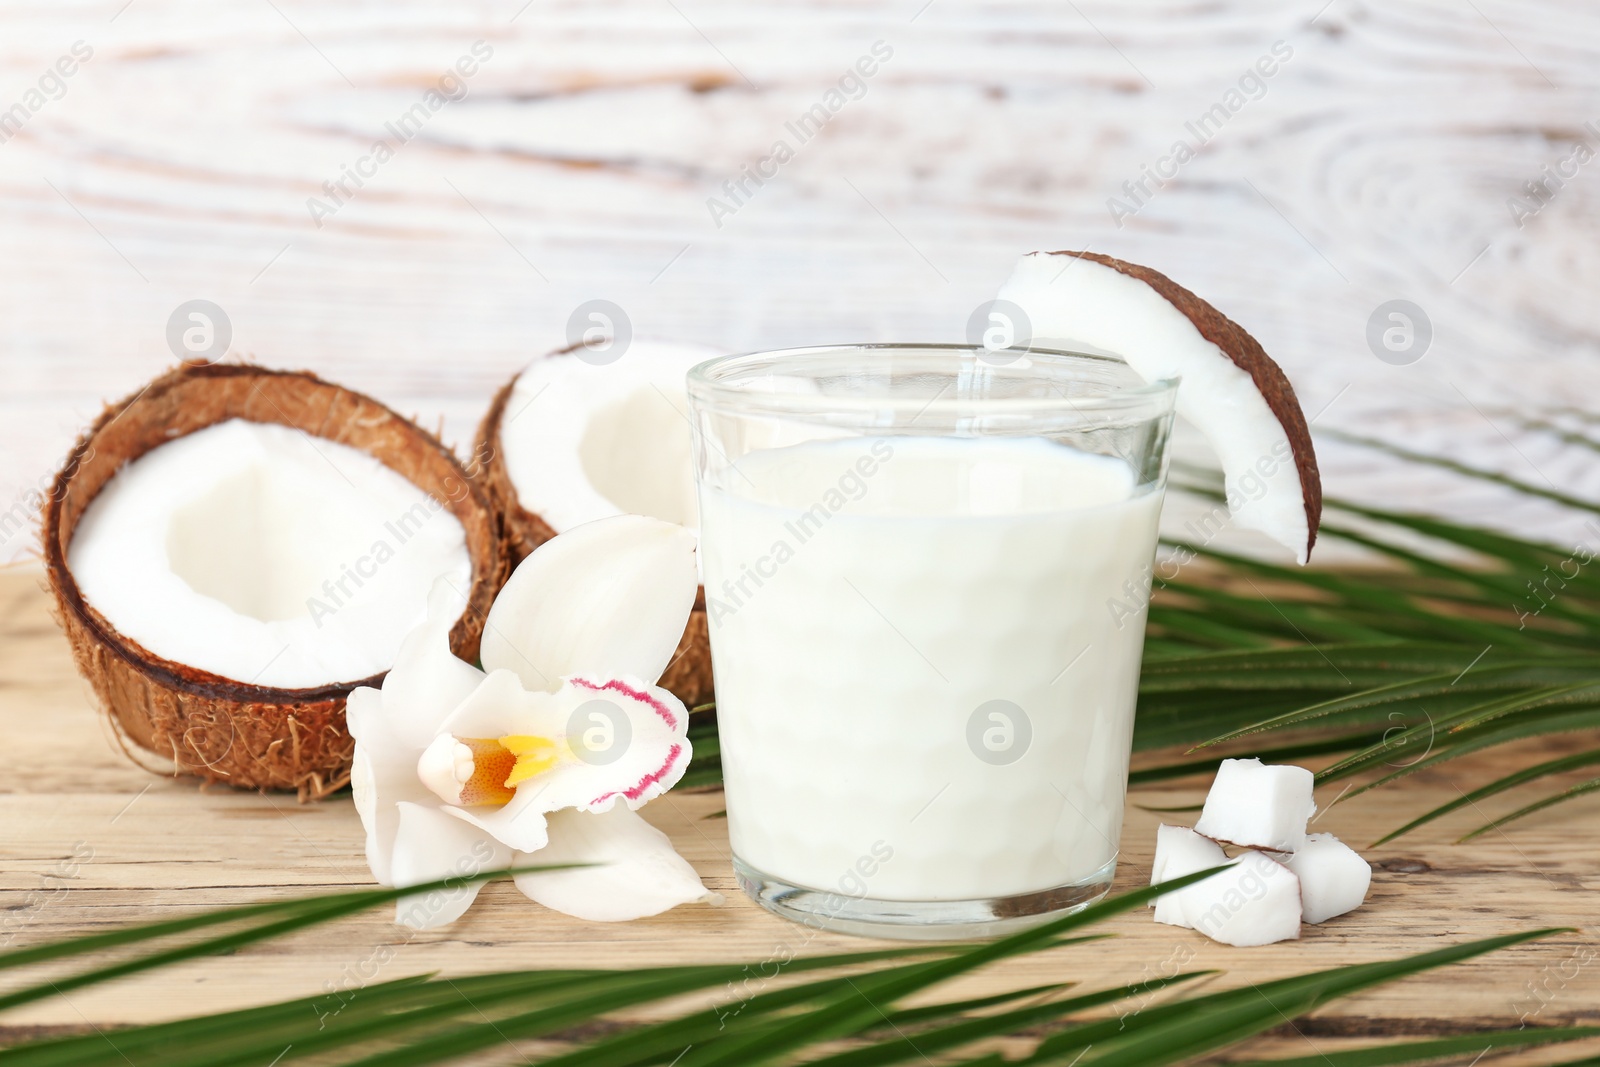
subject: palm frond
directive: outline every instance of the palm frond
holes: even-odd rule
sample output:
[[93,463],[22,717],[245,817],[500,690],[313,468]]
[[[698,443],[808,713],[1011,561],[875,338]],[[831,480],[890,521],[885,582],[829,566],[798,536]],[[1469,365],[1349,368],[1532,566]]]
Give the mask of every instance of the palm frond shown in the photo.
[[[257,1062],[406,1067],[456,1062],[513,1042],[602,1032],[574,1047],[544,1052],[535,1062],[560,1067],[643,1067],[647,1065],[812,1063],[838,1067],[927,1062],[932,1057],[970,1066],[1003,1062],[968,1050],[996,1037],[1046,1033],[1019,1062],[1166,1065],[1213,1052],[1353,992],[1564,931],[1534,930],[1475,941],[1396,960],[1348,966],[1207,994],[1184,995],[1183,987],[1211,971],[1187,972],[1083,993],[1062,982],[907,1007],[905,1000],[935,992],[961,976],[1033,953],[1070,949],[1099,936],[1085,931],[1162,893],[1216,874],[1217,868],[1101,901],[1077,913],[987,944],[873,950],[790,960],[772,980],[749,984],[754,964],[686,965],[627,970],[523,970],[454,978],[424,975],[225,1013],[93,1034],[24,1042],[0,1051],[0,1061],[20,1067],[214,1067]],[[149,924],[9,954],[1,959],[41,964],[111,949],[129,949],[232,923],[302,929],[435,886],[402,891],[356,891],[208,912],[183,920]],[[1473,1041],[1472,1051],[1600,1037],[1600,1027],[1450,1037],[1346,1055],[1339,1063],[1418,1064]],[[747,990],[649,1022],[630,1022],[618,1015],[700,991],[737,988]],[[219,937],[203,937],[191,946],[197,955],[229,952]],[[112,964],[96,973],[106,978],[125,973]],[[1120,1005],[1114,1016],[1095,1013]]]
[[1534,802],[1490,822],[1464,835],[1459,841],[1464,842],[1500,828],[1511,822],[1553,806],[1564,801],[1600,791],[1600,777],[1569,788],[1561,792]]
[[1528,782],[1553,775],[1600,764],[1600,748],[1550,760],[1523,768],[1427,812],[1375,842],[1372,847],[1381,845],[1451,812]]
[[[1321,536],[1367,549],[1386,561],[1381,571],[1297,570],[1197,545],[1180,546],[1200,562],[1201,577],[1156,583],[1135,738],[1136,747],[1257,745],[1268,731],[1290,730],[1304,737],[1268,748],[1276,758],[1343,754],[1318,774],[1321,781],[1371,776],[1344,796],[1353,796],[1474,752],[1562,732],[1600,740],[1600,574],[1589,565],[1600,546],[1567,549],[1433,518],[1331,499]],[[1385,843],[1471,803],[1591,764],[1570,756],[1519,768],[1453,802],[1414,818],[1382,839]],[[1600,505],[1465,464],[1358,437],[1349,439],[1409,461],[1424,463],[1587,512],[1600,512]],[[1136,784],[1213,771],[1218,759],[1190,758],[1140,768],[1131,779]],[[1221,500],[1220,481],[1204,471],[1178,470],[1173,484],[1211,500]],[[1581,784],[1533,802],[1473,833],[1478,833],[1594,790]],[[1466,566],[1414,547],[1418,538],[1469,557]]]

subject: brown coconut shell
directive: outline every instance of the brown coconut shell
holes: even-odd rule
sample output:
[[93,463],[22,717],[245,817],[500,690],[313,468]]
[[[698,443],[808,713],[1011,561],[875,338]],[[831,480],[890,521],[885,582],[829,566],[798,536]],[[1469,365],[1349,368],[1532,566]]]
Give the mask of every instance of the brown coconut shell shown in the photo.
[[67,551],[85,508],[123,465],[174,439],[232,418],[288,426],[368,453],[443,503],[463,526],[473,571],[468,608],[451,630],[451,647],[462,659],[475,663],[485,616],[508,571],[496,514],[450,451],[436,437],[375,400],[303,372],[276,371],[254,366],[185,364],[161,376],[133,395],[106,408],[69,453],[43,509],[43,552],[49,585],[78,667],[122,737],[174,764],[175,771],[243,788],[298,791],[302,800],[324,797],[348,783],[354,745],[344,721],[345,698],[355,687],[381,685],[383,674],[304,690],[249,685],[160,657],[124,635],[85,600],[67,564]]
[[[479,427],[469,475],[479,485],[500,517],[505,543],[505,552],[513,568],[537,547],[558,533],[538,515],[524,507],[510,478],[501,441],[501,426],[519,375],[513,377],[496,394]],[[704,590],[702,586],[670,664],[658,684],[673,693],[690,708],[709,703],[715,698]],[[553,352],[543,358],[572,358],[573,347]]]
[[1287,436],[1299,476],[1309,532],[1307,554],[1316,542],[1323,502],[1320,474],[1307,422],[1293,388],[1282,368],[1270,358],[1253,336],[1205,300],[1154,269],[1101,254],[1084,251],[1059,251],[1047,254],[1089,260],[1145,282],[1189,319],[1206,340],[1216,345],[1236,365],[1248,373]]

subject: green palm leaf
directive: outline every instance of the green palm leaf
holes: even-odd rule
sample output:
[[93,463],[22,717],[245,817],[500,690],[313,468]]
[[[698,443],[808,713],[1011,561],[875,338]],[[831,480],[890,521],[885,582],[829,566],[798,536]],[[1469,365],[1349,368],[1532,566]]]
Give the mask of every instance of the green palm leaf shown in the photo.
[[1572,787],[1554,795],[1527,805],[1488,823],[1470,832],[1458,840],[1463,842],[1500,828],[1513,821],[1555,805],[1566,800],[1589,794],[1600,790],[1600,777]]
[[[695,1063],[757,1065],[804,1061],[834,1067],[919,1063],[940,1055],[966,1065],[1002,1063],[992,1055],[959,1058],[973,1044],[1043,1028],[1049,1032],[1021,1062],[1155,1065],[1179,1062],[1220,1049],[1349,993],[1556,933],[1542,929],[1484,939],[1397,960],[1349,966],[1209,994],[1182,996],[1184,985],[1211,972],[1191,972],[1062,997],[1069,982],[1023,988],[987,996],[903,1007],[905,998],[934,992],[954,979],[1017,957],[1052,950],[1070,954],[1103,919],[1139,907],[1161,893],[1211,876],[1215,869],[1105,900],[1082,911],[989,944],[876,950],[790,960],[779,980],[712,1008],[695,1007],[657,1022],[613,1025],[601,1038],[539,1057],[536,1062],[564,1067],[627,1067]],[[724,988],[748,975],[751,965],[690,965],[627,970],[530,970],[451,978],[424,975],[238,1011],[84,1036],[25,1042],[0,1051],[0,1062],[21,1067],[146,1067],[218,1067],[243,1063],[429,1065],[456,1062],[512,1040],[580,1032],[622,1011],[681,998],[690,991]],[[134,950],[243,919],[248,929],[287,925],[301,929],[395,900],[400,891],[357,891],[204,913],[188,919],[116,930],[114,948]],[[1598,1027],[1442,1039],[1344,1055],[1337,1063],[1415,1064],[1475,1042],[1471,1050],[1577,1040],[1600,1035]],[[100,933],[25,952],[34,964],[106,950],[110,935]],[[220,937],[202,937],[190,946],[197,955],[228,952]],[[167,950],[154,946],[135,959],[152,960]],[[1122,1011],[1106,1017],[1095,1012],[1119,1005]]]
[[1384,844],[1451,812],[1525,783],[1555,774],[1600,764],[1600,748],[1551,760],[1521,769],[1437,807],[1374,842],[1373,848]]
[[[1292,730],[1299,739],[1267,746],[1270,753],[1345,754],[1321,771],[1319,781],[1374,775],[1343,795],[1348,798],[1471,753],[1555,733],[1576,733],[1600,740],[1600,569],[1589,566],[1592,549],[1566,549],[1442,520],[1330,499],[1321,536],[1367,548],[1388,562],[1377,572],[1296,570],[1190,544],[1204,577],[1160,584],[1148,613],[1152,635],[1141,685],[1136,746],[1225,746],[1223,751],[1255,754],[1268,731]],[[1600,512],[1597,504],[1465,464],[1365,439],[1349,438],[1398,458],[1430,465],[1590,513]],[[1382,840],[1389,841],[1454,810],[1588,764],[1570,757],[1522,767],[1466,794],[1470,798],[1415,817]],[[1216,760],[1166,760],[1136,772],[1134,784],[1211,771]],[[1475,832],[1497,827],[1593,790],[1585,783],[1533,801]],[[1178,468],[1174,486],[1220,501],[1220,480],[1212,473]],[[1417,546],[1417,539],[1470,558],[1467,566]],[[1242,585],[1260,594],[1253,600],[1234,591]]]

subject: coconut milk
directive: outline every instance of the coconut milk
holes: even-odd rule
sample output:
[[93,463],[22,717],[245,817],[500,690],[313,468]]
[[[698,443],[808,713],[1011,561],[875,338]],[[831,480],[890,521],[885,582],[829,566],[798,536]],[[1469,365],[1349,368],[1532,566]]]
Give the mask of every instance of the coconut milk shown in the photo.
[[1144,595],[1156,540],[1161,493],[1139,490],[1125,463],[1037,439],[890,437],[812,443],[748,453],[720,488],[702,488],[703,559],[732,846],[743,865],[794,886],[890,901],[960,901],[1000,898],[1108,879],[1117,853],[1145,620]]

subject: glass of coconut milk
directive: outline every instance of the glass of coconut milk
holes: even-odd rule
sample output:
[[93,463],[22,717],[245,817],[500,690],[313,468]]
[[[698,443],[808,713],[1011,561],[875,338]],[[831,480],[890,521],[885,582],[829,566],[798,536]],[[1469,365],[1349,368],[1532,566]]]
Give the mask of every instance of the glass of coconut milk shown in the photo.
[[889,937],[938,939],[991,936],[1086,905],[1106,893],[1114,873],[1176,381],[1145,382],[1119,359],[1070,352],[914,344],[875,344],[794,349],[711,359],[689,373],[701,516],[701,550],[734,867],[747,894],[778,915],[835,930]]

